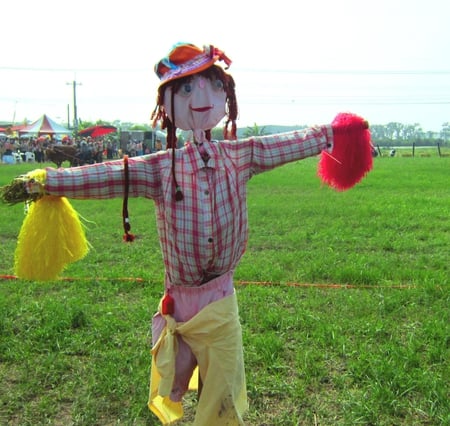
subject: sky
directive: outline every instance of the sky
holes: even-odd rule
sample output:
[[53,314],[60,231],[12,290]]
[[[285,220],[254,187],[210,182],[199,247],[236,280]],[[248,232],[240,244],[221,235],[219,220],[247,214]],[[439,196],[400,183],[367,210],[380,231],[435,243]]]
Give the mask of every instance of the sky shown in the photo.
[[105,120],[149,124],[159,82],[153,71],[154,64],[167,55],[175,43],[186,42],[200,46],[211,44],[223,50],[233,62],[228,71],[234,77],[239,110],[238,126],[293,125],[329,124],[337,113],[347,111],[363,116],[372,124],[395,122],[420,125],[424,131],[440,131],[444,122],[450,122],[450,57],[448,53],[450,4],[449,0],[380,0],[371,2],[358,0],[313,0],[306,2],[279,0],[272,2],[181,0],[160,1],[138,0],[6,0],[2,3],[0,73],[0,121],[16,122],[35,121],[44,113],[63,125],[73,121],[74,81],[78,119],[85,121]]

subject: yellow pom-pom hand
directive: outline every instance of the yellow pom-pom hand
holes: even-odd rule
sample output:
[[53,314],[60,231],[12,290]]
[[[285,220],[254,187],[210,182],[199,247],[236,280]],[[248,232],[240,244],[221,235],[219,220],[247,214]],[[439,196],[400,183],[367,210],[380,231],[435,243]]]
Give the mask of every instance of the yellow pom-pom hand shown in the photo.
[[26,201],[29,205],[28,211],[19,234],[15,255],[15,273],[18,278],[41,281],[57,279],[68,263],[74,262],[84,257],[88,251],[88,243],[78,215],[66,198],[57,196],[48,195],[45,190],[46,174],[45,169],[38,169],[14,179],[12,183],[0,189],[0,196],[3,201],[11,205]]
[[31,205],[21,229],[15,254],[15,273],[19,278],[42,281],[57,279],[68,263],[74,262],[84,257],[88,251],[88,245],[85,234],[77,213],[66,198],[47,195],[41,198]]

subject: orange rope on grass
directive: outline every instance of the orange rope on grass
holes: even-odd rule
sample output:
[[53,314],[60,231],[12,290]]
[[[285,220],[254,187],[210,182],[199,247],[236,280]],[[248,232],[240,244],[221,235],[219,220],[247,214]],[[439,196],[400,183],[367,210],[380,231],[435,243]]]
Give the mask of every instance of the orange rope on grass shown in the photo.
[[[252,285],[256,286],[289,287],[299,287],[320,288],[343,289],[409,289],[416,288],[416,285],[366,285],[327,283],[308,283],[286,282],[258,281],[253,281],[237,280],[234,284],[241,286],[247,286]],[[104,281],[114,281],[145,282],[145,279],[137,277],[123,277],[113,278],[103,277],[89,278],[63,277],[58,280],[70,282],[91,280]],[[19,279],[16,275],[0,275],[0,280],[12,280]]]
[[414,288],[417,286],[411,285],[367,285],[345,284],[323,283],[306,283],[284,282],[277,282],[241,281],[237,281],[236,284],[243,285],[275,286],[300,287],[332,288],[340,289],[343,288],[353,289],[368,288],[390,288],[407,289]]

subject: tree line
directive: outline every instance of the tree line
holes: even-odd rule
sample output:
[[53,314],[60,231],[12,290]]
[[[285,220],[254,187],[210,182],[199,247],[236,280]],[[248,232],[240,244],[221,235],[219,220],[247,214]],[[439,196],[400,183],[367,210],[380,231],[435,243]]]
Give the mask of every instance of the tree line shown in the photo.
[[450,141],[450,122],[444,123],[440,132],[424,131],[419,124],[406,124],[395,122],[391,122],[382,126],[377,124],[370,126],[372,141],[373,142],[379,145],[392,146],[409,146],[413,144],[424,146],[436,146],[436,144],[444,145],[448,145]]
[[[381,125],[379,124],[370,124],[372,142],[377,145],[390,147],[391,146],[410,146],[414,144],[418,146],[435,146],[438,144],[442,146],[446,146],[450,145],[450,122],[444,123],[440,132],[428,131],[424,131],[418,123],[412,124],[407,124],[396,122],[389,122],[391,123]],[[245,129],[241,134],[245,137],[258,136],[276,133],[280,130],[275,126],[270,126],[270,130],[264,126],[260,126],[255,123],[254,125]],[[295,128],[302,128],[308,126],[298,126]],[[221,130],[217,129],[218,133]]]
[[[414,144],[418,146],[435,146],[438,144],[442,146],[450,146],[450,122],[443,123],[441,130],[439,132],[431,131],[424,131],[419,123],[407,124],[396,122],[391,122],[386,124],[371,124],[370,128],[373,143],[380,146],[410,146]],[[261,126],[255,123],[254,125],[243,129],[238,129],[238,133],[240,137],[246,137],[267,135],[284,131],[288,131],[291,126]],[[125,123],[116,122],[112,123],[122,130],[152,130],[150,124],[141,125],[129,123],[126,126]],[[218,140],[223,138],[223,127],[212,128],[212,138]],[[80,128],[95,124],[111,124],[100,120],[95,123],[85,122]],[[300,129],[308,126],[292,126],[292,129]],[[179,136],[182,142],[187,136],[182,133]]]

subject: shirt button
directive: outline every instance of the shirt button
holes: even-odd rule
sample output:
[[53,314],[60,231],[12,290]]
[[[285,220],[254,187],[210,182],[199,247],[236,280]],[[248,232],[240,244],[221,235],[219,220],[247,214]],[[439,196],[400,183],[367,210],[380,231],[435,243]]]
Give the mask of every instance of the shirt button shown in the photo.
[[205,190],[204,193],[205,195],[209,195],[209,190]]
[[208,242],[211,243],[213,242],[213,238],[209,237],[211,238],[208,238]]

